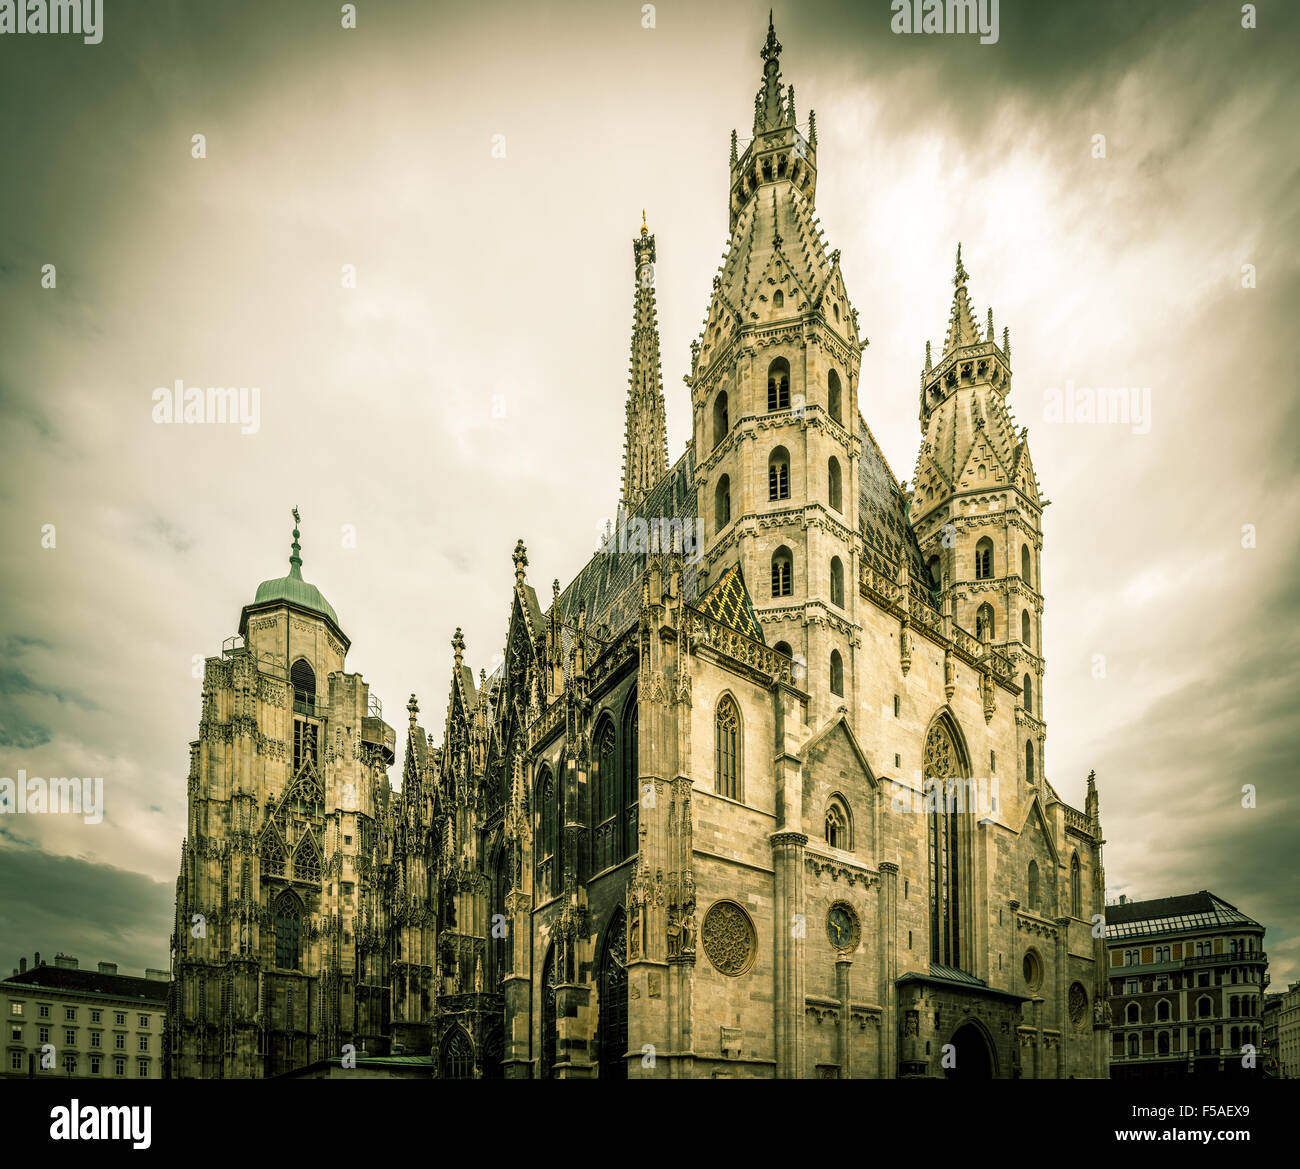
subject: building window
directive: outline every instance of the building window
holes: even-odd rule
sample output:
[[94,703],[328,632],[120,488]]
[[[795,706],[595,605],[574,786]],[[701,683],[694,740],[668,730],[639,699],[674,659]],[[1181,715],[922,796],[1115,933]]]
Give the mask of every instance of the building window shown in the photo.
[[993,543],[987,536],[979,540],[976,546],[975,563],[975,576],[977,580],[991,579],[993,574],[992,567]]
[[1021,562],[1021,574],[1023,581],[1027,584],[1031,584],[1030,563],[1031,565],[1030,553],[1027,545],[1022,545]]
[[115,1012],[115,1024],[118,1026],[124,1026],[126,1023],[126,1012]]
[[785,448],[780,446],[774,449],[769,459],[769,501],[789,500],[790,493],[789,455]]
[[282,969],[300,969],[300,920],[301,904],[296,896],[286,890],[275,904],[275,944],[276,966]]
[[948,784],[956,777],[969,774],[965,759],[959,750],[955,733],[947,721],[939,720],[932,725],[927,735],[923,758],[923,786],[927,797],[928,817],[928,856],[930,936],[930,961],[964,969],[965,935],[962,925],[966,901],[969,847],[967,817],[956,810],[955,802],[947,798]]
[[1138,994],[1138,980],[1134,978],[1126,979],[1125,990],[1126,994]]
[[1026,986],[1031,990],[1037,990],[1042,985],[1043,977],[1043,967],[1037,952],[1032,949],[1026,952],[1022,961],[1022,972]]
[[740,767],[740,725],[739,712],[733,699],[725,694],[718,703],[715,720],[715,792],[733,800],[741,800]]
[[720,530],[730,522],[731,516],[731,497],[729,476],[724,473],[719,480],[715,492],[715,527]]
[[1168,1032],[1160,1032],[1157,1037],[1157,1054],[1162,1055],[1168,1055],[1170,1051],[1170,1044]]
[[92,1031],[90,1034],[90,1044],[91,1048],[100,1048],[101,1046],[102,1032],[96,1031]]
[[639,707],[637,691],[633,690],[624,709],[623,720],[623,781],[622,788],[623,814],[621,860],[636,853],[638,845],[639,805],[639,744],[638,735]]
[[1212,999],[1208,996],[1201,996],[1197,1001],[1197,1017],[1208,1018],[1212,1016],[1213,1010],[1213,1006]]
[[464,1029],[455,1025],[445,1037],[441,1046],[439,1064],[442,1078],[451,1079],[472,1079],[474,1072],[474,1060],[472,1044]]
[[77,1066],[77,1057],[73,1054],[65,1054],[63,1061],[63,1066],[67,1075],[71,1076],[75,1074]]
[[1033,714],[1033,693],[1031,676],[1027,673],[1023,675],[1023,700],[1024,710],[1028,713]]
[[839,557],[833,557],[830,566],[830,598],[831,604],[839,608],[844,608],[844,577],[843,564]]
[[714,424],[713,443],[715,448],[719,445],[729,432],[728,396],[726,391],[721,391],[715,399],[713,410],[713,420]]
[[1031,622],[1028,610],[1022,610],[1021,629],[1021,641],[1027,646],[1031,646]]
[[782,308],[784,304],[784,299],[783,290],[777,289],[773,295],[773,307],[777,309]]
[[141,1052],[147,1052],[149,1049],[149,1036],[145,1035],[140,1035],[138,1038],[138,1050]]
[[286,852],[275,826],[269,825],[263,835],[259,851],[262,873],[267,876],[284,876],[286,860]]
[[793,566],[792,555],[788,547],[782,545],[773,555],[771,565],[771,578],[772,594],[773,598],[791,596],[793,591]]
[[843,424],[841,382],[838,374],[835,370],[831,370],[828,375],[828,414],[838,423]]
[[841,655],[838,650],[832,650],[830,658],[830,689],[833,694],[843,697],[844,693],[843,666]]
[[314,671],[305,658],[299,658],[293,663],[290,673],[295,709],[308,714],[314,713],[316,694],[316,683]]
[[1136,1003],[1129,1003],[1126,1008],[1125,1022],[1128,1024],[1136,1024],[1140,1022],[1140,1006]]
[[49,1042],[50,1028],[48,1025],[43,1025],[38,1027],[38,1043],[43,1044]]
[[138,1060],[137,1065],[137,1073],[139,1078],[148,1078],[149,1072],[149,1064],[147,1060]]
[[100,1074],[102,1059],[98,1056],[90,1056],[90,1070],[91,1074],[96,1075]]
[[848,810],[838,798],[834,798],[828,806],[825,819],[825,839],[830,847],[846,851],[851,851]]
[[24,1003],[20,1001],[13,1001],[10,1005],[10,1011],[12,1016],[22,1016],[24,1012]]
[[1140,1040],[1138,1035],[1134,1034],[1130,1034],[1127,1039],[1128,1047],[1128,1057],[1135,1058],[1140,1055]]
[[593,814],[592,871],[599,872],[612,865],[621,845],[621,838],[616,842],[614,838],[618,830],[618,814],[620,806],[621,772],[618,759],[616,737],[613,720],[606,714],[598,723],[594,740],[595,745],[590,804]]
[[1077,853],[1072,855],[1070,870],[1071,910],[1072,915],[1077,918],[1082,918],[1082,901],[1081,868]]
[[114,1059],[114,1074],[119,1077],[124,1077],[126,1074],[126,1059],[119,1057]]
[[75,1021],[76,1017],[76,1008],[72,1007],[65,1007],[65,1021]]
[[1034,765],[1034,753],[1032,740],[1026,742],[1025,758],[1026,780],[1029,784],[1035,782]]
[[91,1010],[91,1023],[99,1023],[101,1020],[102,1011],[98,1010]]
[[790,405],[790,372],[788,362],[783,358],[777,358],[769,366],[767,383],[769,412],[788,409]]
[[842,473],[838,459],[832,456],[828,462],[828,502],[830,507],[837,512],[843,513],[842,484]]
[[40,1004],[38,1008],[38,1013],[39,1017],[45,1019],[50,1017],[50,1004]]
[[10,1068],[14,1071],[22,1071],[23,1052],[18,1051],[12,1051],[10,1054]]
[[[140,1028],[146,1028],[149,1026],[150,1018],[148,1015],[142,1014],[138,1018],[138,1024]],[[345,884],[345,891],[350,893],[351,889]]]
[[1039,869],[1035,860],[1030,860],[1028,867],[1028,903],[1031,910],[1037,912],[1041,911],[1039,881]]
[[64,1045],[67,1047],[75,1047],[77,1042],[75,1029],[65,1029]]
[[1157,1021],[1169,1021],[1171,1014],[1171,1007],[1168,1000],[1161,1000],[1157,1003],[1156,1010],[1156,1017]]

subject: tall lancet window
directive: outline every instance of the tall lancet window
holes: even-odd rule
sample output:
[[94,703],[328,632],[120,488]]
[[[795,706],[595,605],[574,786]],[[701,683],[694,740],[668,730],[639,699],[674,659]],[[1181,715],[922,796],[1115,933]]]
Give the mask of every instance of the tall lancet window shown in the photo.
[[739,729],[740,723],[739,714],[734,701],[729,695],[724,695],[717,707],[715,730],[716,739],[715,756],[715,789],[717,793],[734,800],[741,800],[741,788],[739,774]]
[[969,865],[967,793],[961,777],[968,772],[951,728],[942,718],[932,726],[927,736],[924,752],[924,780],[928,821],[928,860],[931,961],[958,968],[966,968],[967,939],[964,927]]

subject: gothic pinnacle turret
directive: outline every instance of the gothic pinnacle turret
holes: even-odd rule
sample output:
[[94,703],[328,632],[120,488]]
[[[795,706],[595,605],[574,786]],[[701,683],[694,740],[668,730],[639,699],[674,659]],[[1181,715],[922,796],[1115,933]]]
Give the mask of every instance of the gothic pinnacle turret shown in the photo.
[[640,234],[633,240],[636,278],[629,386],[626,409],[625,446],[623,468],[622,509],[629,514],[634,513],[649,492],[668,469],[665,412],[654,287],[655,237],[649,233],[644,211]]

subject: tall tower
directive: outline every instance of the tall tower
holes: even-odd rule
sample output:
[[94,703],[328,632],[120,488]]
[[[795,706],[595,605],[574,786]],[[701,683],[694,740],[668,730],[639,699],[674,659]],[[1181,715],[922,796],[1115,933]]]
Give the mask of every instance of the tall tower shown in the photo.
[[639,237],[634,239],[636,279],[623,471],[622,509],[628,515],[634,514],[649,492],[666,472],[668,467],[664,402],[654,286],[655,238],[648,231],[644,213]]
[[1027,428],[1017,429],[1007,404],[1011,380],[1009,331],[1004,328],[1002,346],[996,344],[991,307],[983,334],[977,326],[967,293],[968,276],[958,245],[952,308],[941,359],[933,364],[928,342],[920,387],[920,425],[923,433],[911,502],[911,519],[945,609],[950,603],[955,624],[988,640],[1012,661],[1023,691],[1017,711],[1018,773],[1027,783],[1042,783],[1045,728],[1042,694],[1041,597],[1042,501],[1029,453]]
[[861,639],[857,619],[858,430],[857,393],[861,351],[856,320],[839,270],[839,251],[827,253],[814,213],[817,139],[813,114],[804,130],[797,123],[793,86],[781,85],[780,45],[769,22],[751,138],[742,151],[733,131],[730,170],[730,240],[714,284],[702,335],[692,347],[691,384],[697,485],[706,538],[702,584],[739,563],[767,641],[807,666],[803,683],[814,697],[813,718],[854,702],[854,657]]

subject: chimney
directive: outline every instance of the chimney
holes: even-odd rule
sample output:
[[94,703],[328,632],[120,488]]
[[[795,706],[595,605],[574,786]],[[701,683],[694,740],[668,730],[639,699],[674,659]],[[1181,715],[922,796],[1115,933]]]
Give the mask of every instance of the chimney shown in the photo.
[[109,975],[116,975],[118,971],[117,963],[101,962],[98,963],[98,973]]
[[33,968],[40,967],[42,964],[39,952],[38,951],[34,953]]
[[20,958],[19,974],[25,974],[27,969],[27,960],[25,956]]
[[56,968],[67,969],[78,969],[78,960],[74,957],[69,956],[60,952],[55,955],[55,964]]
[[1119,898],[1119,904],[1123,905],[1127,903],[1127,897],[1125,894],[1121,894]]

